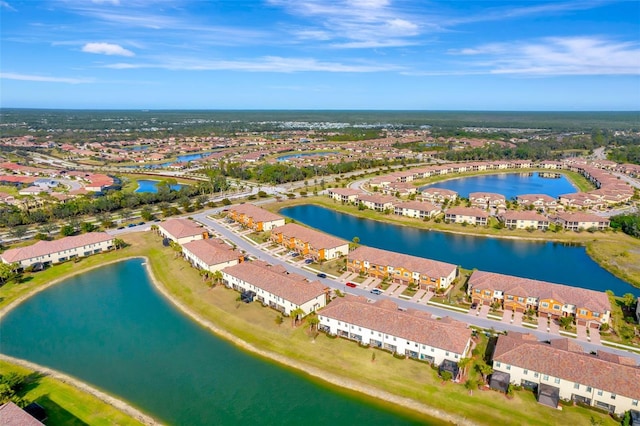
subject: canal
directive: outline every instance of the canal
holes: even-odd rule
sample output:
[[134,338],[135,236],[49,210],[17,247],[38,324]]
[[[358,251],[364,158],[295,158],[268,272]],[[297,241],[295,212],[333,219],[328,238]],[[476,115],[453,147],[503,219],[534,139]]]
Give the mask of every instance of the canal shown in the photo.
[[540,242],[471,236],[419,229],[360,218],[314,205],[301,205],[282,209],[280,213],[302,223],[351,242],[354,237],[360,238],[360,244],[396,252],[452,263],[470,269],[475,268],[482,270],[518,276],[601,291],[611,290],[617,295],[632,293],[639,297],[640,289],[636,288],[603,269],[587,255],[584,247],[551,242]]
[[[1,324],[3,353],[50,367],[74,376],[122,398],[165,423],[180,425],[290,425],[302,423],[312,425],[345,424],[394,425],[425,424],[425,418],[414,419],[405,411],[388,411],[394,407],[383,407],[372,400],[334,389],[274,364],[250,355],[212,334],[183,315],[158,293],[151,283],[141,260],[133,259],[100,268],[69,279],[30,298],[8,314]],[[431,424],[441,424],[436,419]]]

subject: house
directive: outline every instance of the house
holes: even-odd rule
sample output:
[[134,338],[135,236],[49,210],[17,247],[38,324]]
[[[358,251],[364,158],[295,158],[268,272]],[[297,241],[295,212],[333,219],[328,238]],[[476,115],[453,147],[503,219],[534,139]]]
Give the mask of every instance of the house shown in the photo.
[[358,202],[358,197],[362,192],[354,189],[348,188],[331,188],[327,190],[329,197],[335,200],[346,204],[349,203],[354,204]]
[[104,232],[91,232],[74,236],[70,236],[52,241],[41,241],[29,246],[10,249],[1,254],[0,257],[5,264],[18,263],[22,269],[36,264],[41,264],[46,267],[53,264],[62,262],[80,257],[84,257],[112,249],[114,237]]
[[458,193],[454,191],[442,188],[433,187],[429,187],[422,190],[421,195],[422,199],[434,203],[442,203],[446,201],[451,202],[455,201],[458,197]]
[[445,221],[455,223],[465,223],[474,225],[487,226],[489,215],[487,212],[476,207],[459,207],[453,207],[445,211]]
[[441,213],[441,209],[437,206],[429,202],[411,201],[406,202],[398,203],[394,205],[394,214],[399,215],[410,217],[423,219],[427,218],[431,218]]
[[388,300],[381,300],[370,304],[366,298],[347,295],[336,299],[318,313],[319,329],[329,334],[344,337],[368,345],[439,365],[446,361],[457,363],[469,353],[471,346],[471,331],[466,324],[447,317],[436,319],[426,312],[410,309],[400,312],[396,304]]
[[182,245],[191,241],[199,240],[207,237],[208,235],[207,231],[197,223],[191,220],[182,218],[173,218],[158,224],[158,231],[163,237],[181,245]]
[[243,257],[240,253],[236,251],[230,246],[221,240],[215,239],[200,239],[188,242],[182,245],[182,251],[184,256],[194,267],[211,272],[219,271],[229,266],[237,265]]
[[555,198],[545,194],[525,194],[516,196],[516,201],[520,206],[525,207],[533,206],[534,209],[539,210],[554,210],[564,206],[560,206]]
[[254,291],[256,300],[260,301],[263,305],[271,307],[289,316],[293,310],[300,309],[304,312],[303,316],[318,310],[326,305],[326,296],[327,288],[318,281],[309,282],[303,276],[287,272],[283,266],[273,266],[261,261],[251,261],[228,267],[222,270],[224,284],[228,287],[241,292]]
[[498,219],[504,223],[505,227],[513,229],[527,229],[548,230],[550,222],[548,218],[534,211],[505,211],[498,216]]
[[285,226],[285,219],[281,216],[251,204],[242,204],[229,207],[228,217],[232,220],[248,228],[258,232],[269,231],[275,227],[281,226]]
[[457,275],[457,266],[452,264],[424,258],[379,249],[365,246],[361,246],[349,253],[347,261],[347,269],[353,272],[360,273],[382,279],[388,278],[394,282],[405,285],[414,284],[423,289],[444,289],[450,286]]
[[565,338],[552,340],[548,343],[538,341],[533,335],[514,332],[499,336],[493,355],[493,370],[508,375],[510,383],[537,390],[538,401],[546,405],[556,408],[560,399],[590,405],[620,415],[632,409],[637,409],[640,398],[640,370],[633,359],[621,357],[608,352],[598,351],[596,355],[587,354],[578,349],[579,346]]
[[274,242],[302,254],[303,256],[317,260],[328,260],[338,258],[349,253],[349,245],[348,241],[329,235],[295,223],[290,223],[272,229],[270,239]]
[[474,192],[469,194],[469,201],[473,207],[477,207],[481,209],[493,208],[498,209],[506,209],[506,200],[504,195],[499,194],[495,193],[481,192]]
[[607,218],[598,216],[593,214],[578,212],[574,213],[564,212],[559,212],[552,218],[555,222],[557,224],[561,226],[566,230],[577,231],[594,229],[601,231],[608,229],[610,225],[610,220]]
[[0,426],[42,426],[43,424],[13,402],[10,401],[0,405]]
[[382,212],[387,211],[392,211],[394,204],[397,200],[395,197],[381,195],[371,194],[361,194],[358,199],[361,204],[368,209],[374,210]]
[[605,293],[586,289],[490,272],[480,271],[474,271],[468,281],[468,292],[474,303],[485,304],[499,303],[504,309],[519,312],[524,312],[530,309],[537,310],[540,316],[545,315],[551,318],[558,318],[568,316],[574,316],[578,324],[587,325],[593,328],[597,328],[602,324],[609,324],[611,309],[609,298]]

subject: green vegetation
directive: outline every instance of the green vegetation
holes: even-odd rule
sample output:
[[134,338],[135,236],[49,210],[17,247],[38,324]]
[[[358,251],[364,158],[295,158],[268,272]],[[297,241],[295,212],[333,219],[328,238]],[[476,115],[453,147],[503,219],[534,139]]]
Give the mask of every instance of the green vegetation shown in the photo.
[[[15,392],[16,396],[12,400],[19,401],[18,405],[21,406],[31,402],[36,402],[44,408],[48,417],[46,424],[51,425],[118,425],[140,425],[141,423],[91,395],[79,390],[72,386],[17,365],[0,360],[0,373],[3,377],[0,381],[0,388],[6,386],[5,382],[9,379],[18,385]],[[0,389],[0,399],[4,396],[4,392]]]
[[610,218],[610,226],[614,229],[618,229],[628,235],[632,236],[636,238],[640,238],[640,214],[629,214],[617,215]]

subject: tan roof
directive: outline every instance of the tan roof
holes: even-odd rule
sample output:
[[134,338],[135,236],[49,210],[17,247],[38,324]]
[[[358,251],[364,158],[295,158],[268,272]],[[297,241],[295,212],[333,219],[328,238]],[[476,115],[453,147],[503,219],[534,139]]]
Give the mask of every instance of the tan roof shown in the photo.
[[104,232],[92,232],[75,236],[71,236],[52,241],[41,241],[29,246],[11,249],[6,251],[0,255],[5,262],[10,263],[17,262],[59,252],[102,242],[113,240],[114,237]]
[[199,235],[203,232],[203,228],[198,224],[188,219],[178,218],[174,218],[160,223],[158,226],[163,229],[169,234],[175,238],[179,239],[192,236]]
[[245,262],[223,269],[223,272],[242,280],[297,305],[301,305],[325,293],[326,287],[318,281],[309,282],[302,276],[295,274],[289,274],[281,268],[277,268],[260,261],[252,261],[250,262]]
[[510,295],[525,297],[534,297],[540,299],[553,299],[568,304],[572,304],[579,308],[585,308],[595,312],[603,313],[606,311],[611,311],[611,305],[608,297],[605,293],[586,289],[525,278],[483,271],[475,271],[469,279],[468,284],[469,288],[476,289],[498,290]]
[[510,210],[500,214],[500,216],[506,220],[525,220],[530,221],[549,222],[548,218],[535,211],[512,211]]
[[373,304],[369,303],[366,298],[347,295],[342,298],[336,298],[326,307],[320,311],[319,315],[394,336],[456,353],[463,354],[471,337],[471,331],[466,324],[445,317],[441,320],[434,319],[427,313],[410,309],[406,311],[399,311],[396,304],[390,301],[379,301]]
[[428,202],[414,201],[408,201],[395,204],[395,208],[411,209],[413,210],[431,212],[435,210],[440,211],[440,207]]
[[44,424],[33,417],[14,403],[10,401],[0,406],[0,426],[40,426]]
[[340,195],[349,196],[364,194],[362,193],[364,192],[355,189],[347,188],[332,188],[327,191]]
[[591,387],[624,396],[636,400],[640,400],[640,368],[615,362],[609,357],[596,356],[562,349],[556,345],[549,345],[530,338],[526,338],[520,333],[511,332],[506,336],[499,336],[492,360],[497,361]]
[[398,200],[397,199],[397,198],[389,196],[373,194],[363,194],[358,196],[359,200],[362,201],[375,203],[380,204],[384,204],[393,203]]
[[294,237],[302,241],[309,243],[313,248],[320,249],[329,249],[338,247],[348,245],[348,241],[324,233],[295,223],[289,223],[271,230],[272,234],[282,234],[287,237]]
[[367,261],[374,264],[379,265],[397,267],[401,267],[412,272],[417,272],[432,277],[448,277],[457,267],[456,265],[434,260],[414,256],[375,248],[364,246],[360,246],[347,255],[350,261],[354,260]]
[[269,211],[256,206],[252,204],[240,204],[242,205],[233,206],[229,208],[230,211],[234,211],[240,214],[244,214],[248,217],[252,218],[256,222],[269,222],[273,221],[282,220],[284,217]]
[[453,207],[446,210],[445,214],[450,214],[464,216],[479,217],[488,218],[489,214],[485,211],[481,209],[474,207],[470,207],[456,206],[458,207]]
[[555,198],[545,194],[522,194],[522,195],[515,196],[518,201],[531,201],[540,200],[546,203],[552,202],[557,200]]
[[579,212],[573,213],[557,213],[555,217],[563,220],[567,222],[598,222],[609,223],[609,219],[592,214]]
[[206,264],[210,266],[224,263],[238,259],[240,255],[239,252],[234,251],[232,247],[222,241],[215,239],[204,239],[202,240],[197,240],[184,244],[183,248],[189,251]]

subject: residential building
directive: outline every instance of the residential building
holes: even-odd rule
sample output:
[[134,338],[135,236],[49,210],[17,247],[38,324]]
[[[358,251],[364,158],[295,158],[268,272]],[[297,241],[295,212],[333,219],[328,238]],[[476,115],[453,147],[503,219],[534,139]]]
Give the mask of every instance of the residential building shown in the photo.
[[349,250],[349,242],[345,240],[335,237],[295,223],[290,223],[272,229],[270,239],[274,242],[285,246],[290,249],[294,250],[306,257],[318,260],[328,260],[335,259],[348,254]]
[[260,232],[265,231],[269,231],[275,227],[281,226],[285,225],[285,218],[279,215],[251,204],[241,204],[229,207],[228,217],[233,220],[252,230]]
[[394,197],[381,195],[371,194],[363,194],[359,196],[359,202],[361,203],[368,209],[374,210],[382,212],[387,211],[385,210],[393,211],[394,203],[398,200]]
[[502,213],[497,217],[505,224],[505,227],[513,229],[525,229],[548,230],[550,222],[548,218],[534,211],[514,211],[510,210]]
[[361,191],[349,188],[331,188],[327,190],[329,197],[337,201],[347,204],[347,203],[354,204],[358,202],[358,196],[363,193]]
[[176,218],[158,223],[158,231],[163,237],[181,245],[189,242],[206,238],[208,235],[207,231],[197,223],[191,220],[183,218]]
[[348,254],[347,269],[351,271],[382,279],[387,278],[394,282],[406,285],[413,284],[423,289],[435,290],[448,288],[457,276],[457,266],[452,264],[424,258],[364,246],[360,246]]
[[566,230],[577,231],[593,229],[602,231],[608,229],[610,225],[610,220],[605,217],[601,217],[594,214],[578,212],[574,213],[564,212],[559,212],[552,218],[556,224],[561,225]]
[[429,202],[411,201],[406,202],[398,203],[394,205],[394,214],[399,215],[410,217],[423,219],[426,218],[431,218],[441,213],[441,209],[437,206]]
[[32,416],[26,411],[21,408],[12,401],[8,401],[0,406],[0,426],[42,426],[44,424]]
[[17,263],[23,268],[38,264],[45,266],[95,254],[112,249],[114,237],[104,232],[92,232],[73,236],[65,237],[57,240],[49,241],[39,241],[33,245],[6,250],[4,253],[0,254],[2,261],[7,264]]
[[506,209],[506,200],[504,195],[499,194],[495,193],[481,192],[474,192],[469,194],[469,201],[473,207],[477,207],[481,209],[493,208],[498,209]]
[[539,314],[554,318],[569,316],[574,316],[578,324],[587,325],[593,328],[597,328],[602,324],[609,324],[611,309],[609,298],[605,293],[586,289],[490,272],[480,271],[474,271],[468,281],[468,293],[472,298],[473,302],[487,304],[499,302],[505,310],[512,310],[518,312],[524,312],[529,309],[537,310]]
[[226,286],[242,292],[247,292],[251,291],[255,293],[255,298],[264,305],[269,306],[287,315],[299,308],[304,312],[303,316],[318,310],[326,305],[326,294],[328,289],[318,281],[310,282],[300,275],[287,272],[283,266],[273,266],[261,261],[251,261],[228,267],[222,270],[223,280]]
[[532,206],[537,210],[545,210],[543,211],[555,210],[562,207],[555,198],[545,194],[524,194],[516,196],[516,200],[518,204],[523,207],[527,207]]
[[465,223],[474,225],[487,226],[489,215],[487,212],[476,207],[463,207],[459,206],[457,207],[452,207],[445,211],[445,221],[455,223]]
[[400,312],[396,304],[388,300],[382,300],[369,304],[366,298],[347,295],[336,299],[318,313],[319,329],[332,335],[337,335],[368,345],[439,365],[446,360],[457,363],[469,353],[471,346],[471,331],[466,324],[448,318],[435,318],[426,312],[410,309]]
[[228,244],[218,239],[201,239],[185,243],[182,247],[182,251],[184,256],[194,267],[211,272],[219,271],[227,267],[238,264],[243,258],[242,254],[236,251]]
[[454,191],[442,188],[433,187],[429,187],[422,190],[421,195],[422,199],[434,203],[442,203],[446,201],[450,202],[454,202],[458,197],[458,193]]
[[539,402],[556,408],[560,399],[586,404],[620,415],[629,410],[637,410],[640,398],[640,370],[633,359],[621,357],[611,353],[600,351],[595,355],[584,353],[579,345],[566,339],[551,340],[551,343],[539,342],[533,335],[512,332],[499,336],[493,355],[493,371],[508,375],[510,383],[536,389]]

